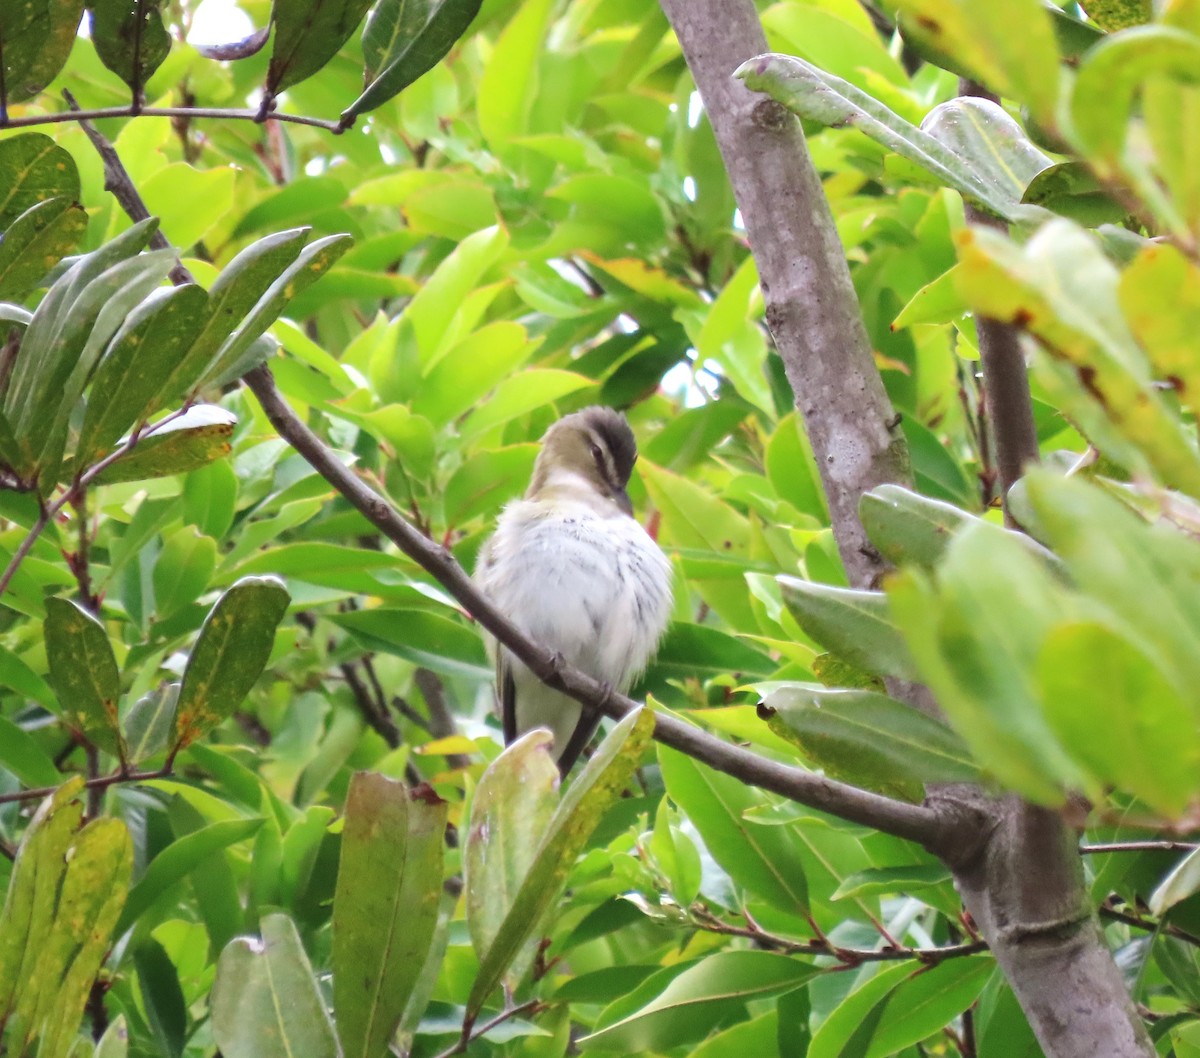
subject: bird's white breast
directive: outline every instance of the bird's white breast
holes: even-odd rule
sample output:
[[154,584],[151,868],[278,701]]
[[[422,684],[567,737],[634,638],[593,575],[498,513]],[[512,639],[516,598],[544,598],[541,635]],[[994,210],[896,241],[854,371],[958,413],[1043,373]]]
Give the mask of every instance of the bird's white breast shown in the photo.
[[504,511],[478,579],[486,592],[525,632],[561,654],[565,660],[622,690],[639,673],[656,646],[669,616],[671,568],[663,553],[634,519],[622,515],[602,517],[587,505],[518,500]]
[[[621,691],[627,690],[654,651],[668,621],[671,607],[671,567],[663,552],[635,520],[622,514],[607,515],[586,502],[565,502],[561,496],[551,501],[519,500],[505,508],[475,576],[482,589],[518,627],[580,669]],[[579,715],[576,704],[542,686],[513,659],[522,713],[535,708],[552,716],[556,737],[574,725],[567,714]],[[548,721],[541,715],[519,718],[519,729]]]

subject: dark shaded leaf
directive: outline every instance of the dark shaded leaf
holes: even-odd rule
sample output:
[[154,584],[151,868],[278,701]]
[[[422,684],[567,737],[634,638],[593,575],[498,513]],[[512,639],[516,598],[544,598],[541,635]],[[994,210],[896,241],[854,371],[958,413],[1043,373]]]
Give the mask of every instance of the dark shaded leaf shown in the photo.
[[22,299],[39,284],[56,262],[74,250],[86,232],[87,216],[83,208],[65,196],[56,196],[31,207],[10,223],[0,242],[0,298]]
[[275,33],[265,90],[271,97],[317,72],[335,55],[349,38],[370,5],[371,0],[276,0],[273,10]]
[[355,773],[348,792],[333,915],[333,994],[338,1033],[344,1058],[377,1058],[385,1054],[421,972],[434,936],[442,884],[442,861],[448,805],[427,786],[410,789],[377,773]]
[[51,24],[47,0],[7,0],[0,16],[0,59],[3,65],[0,69],[6,103],[29,98],[37,92],[29,90],[34,80],[33,72],[46,37],[50,31]]
[[382,0],[371,13],[364,30],[363,51],[367,66],[368,84],[362,94],[342,113],[342,121],[348,122],[360,114],[374,109],[395,96],[439,62],[466,30],[481,7],[481,0]]
[[162,21],[161,0],[96,0],[91,9],[91,39],[101,62],[124,81],[134,92],[140,94],[146,82],[170,53],[171,39]]
[[95,745],[125,759],[118,723],[118,700],[120,693],[120,677],[115,657],[106,630],[96,618],[72,601],[49,597],[46,601],[47,616],[44,625],[47,656],[50,668],[49,678],[67,723]]
[[230,716],[241,703],[261,674],[270,655],[276,628],[286,611],[290,598],[281,581],[273,577],[255,578],[244,578],[223,593],[206,620],[189,658],[181,684],[175,722],[176,747],[183,748]]
[[[22,133],[0,141],[0,229],[6,233],[14,221],[28,210],[52,198],[61,197],[71,202],[78,201],[80,193],[79,175],[73,157],[43,133]],[[37,4],[39,0],[16,0],[17,7],[24,10]],[[8,19],[8,9],[6,4],[5,23]]]
[[[53,81],[65,64],[76,39],[84,7],[84,0],[46,0],[47,23],[44,36],[36,40],[34,52],[20,77],[15,80],[6,73],[5,84],[9,103],[33,98]],[[7,40],[4,47],[6,61],[8,58]]]
[[[76,455],[77,465],[85,465],[106,452],[145,415],[152,398],[161,394],[163,384],[193,341],[208,312],[208,295],[195,284],[156,290],[132,312],[111,340],[92,382]],[[169,401],[180,394],[165,395]]]

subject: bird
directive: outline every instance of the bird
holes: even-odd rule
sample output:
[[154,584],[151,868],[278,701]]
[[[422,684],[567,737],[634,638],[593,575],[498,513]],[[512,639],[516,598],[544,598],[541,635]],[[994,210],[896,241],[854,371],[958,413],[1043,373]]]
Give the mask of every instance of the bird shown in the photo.
[[[494,533],[481,549],[474,576],[477,586],[520,630],[568,663],[617,691],[625,693],[656,651],[672,612],[672,569],[669,559],[635,518],[626,488],[638,455],[635,436],[623,415],[605,406],[591,406],[558,419],[545,433],[525,497],[509,503],[500,514]],[[537,726],[549,728],[560,773],[565,777],[595,734],[600,718],[598,712],[543,684],[526,666],[490,636],[485,636],[495,667],[496,692],[506,745]]]

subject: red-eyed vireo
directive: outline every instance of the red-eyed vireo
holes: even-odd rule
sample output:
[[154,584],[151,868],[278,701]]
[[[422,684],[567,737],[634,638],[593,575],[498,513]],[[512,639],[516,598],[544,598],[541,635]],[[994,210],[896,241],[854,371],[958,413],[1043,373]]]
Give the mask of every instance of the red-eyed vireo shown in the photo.
[[[662,551],[633,516],[626,488],[637,456],[636,439],[622,414],[596,405],[562,418],[546,432],[527,493],[503,509],[496,531],[481,552],[474,579],[516,626],[574,666],[623,693],[654,654],[672,609],[671,566]],[[540,682],[523,664],[489,638],[489,649],[496,661],[496,684],[506,743],[535,727],[548,727],[554,735],[554,751],[564,776],[585,748],[599,723],[599,715]]]

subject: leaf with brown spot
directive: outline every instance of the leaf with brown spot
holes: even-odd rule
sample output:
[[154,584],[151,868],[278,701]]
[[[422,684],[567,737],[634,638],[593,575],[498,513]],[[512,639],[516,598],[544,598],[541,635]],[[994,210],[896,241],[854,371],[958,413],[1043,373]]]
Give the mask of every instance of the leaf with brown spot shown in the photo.
[[60,703],[64,720],[90,742],[124,760],[125,751],[118,724],[117,706],[120,692],[120,680],[117,662],[105,629],[97,619],[73,601],[50,597],[46,601],[47,617],[43,625],[49,668],[49,681]]
[[184,672],[177,705],[175,724],[175,750],[183,748],[223,722],[242,702],[264,669],[274,642],[275,631],[289,604],[290,597],[281,581],[273,577],[249,577],[238,581],[222,595],[205,620]]

